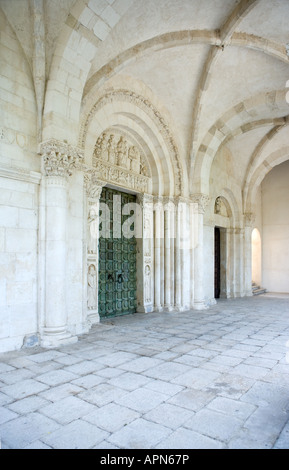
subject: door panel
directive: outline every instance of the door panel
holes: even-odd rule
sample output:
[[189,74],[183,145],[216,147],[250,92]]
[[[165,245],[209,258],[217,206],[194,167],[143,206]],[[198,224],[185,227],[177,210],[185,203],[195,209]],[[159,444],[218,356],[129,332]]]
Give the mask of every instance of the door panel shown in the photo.
[[[105,238],[101,237],[99,241],[99,313],[101,318],[111,317],[121,315],[130,314],[136,312],[136,241],[135,237],[127,238],[121,230],[114,231],[116,221],[121,221],[122,226],[126,219],[132,216],[122,215],[122,209],[125,204],[135,202],[137,197],[107,188],[103,188],[100,200],[100,202],[107,204],[110,210],[109,220],[105,221],[106,226],[109,227],[109,238]],[[116,233],[121,238],[112,238]]]

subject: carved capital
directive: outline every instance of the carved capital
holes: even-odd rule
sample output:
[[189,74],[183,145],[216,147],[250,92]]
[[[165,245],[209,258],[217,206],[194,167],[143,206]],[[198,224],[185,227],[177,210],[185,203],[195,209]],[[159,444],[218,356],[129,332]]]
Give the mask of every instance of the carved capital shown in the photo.
[[163,209],[163,197],[159,196],[155,196],[153,199],[154,204],[153,208],[154,206],[154,211],[156,211],[161,212]]
[[175,207],[174,198],[169,197],[165,197],[163,198],[164,210],[167,211],[171,212],[175,211]]
[[244,219],[246,227],[247,226],[252,226],[254,224],[256,216],[255,214],[251,212],[248,212],[244,214]]
[[198,204],[198,210],[199,214],[204,214],[208,205],[210,201],[210,197],[209,196],[204,194],[199,193],[197,194],[192,194],[191,197],[191,201],[194,203]]
[[69,176],[71,176],[73,169],[80,169],[82,165],[84,157],[82,150],[78,148],[57,140],[53,139],[42,143],[40,147],[40,154],[42,155],[43,163],[43,173],[47,176],[55,176],[67,178]]
[[86,171],[84,175],[84,181],[87,197],[92,199],[99,200],[101,195],[102,190],[106,183],[103,181],[98,179],[96,175],[95,175],[93,171]]
[[143,209],[149,209],[153,207],[154,198],[152,195],[145,193],[141,194],[138,194],[137,197],[137,201]]

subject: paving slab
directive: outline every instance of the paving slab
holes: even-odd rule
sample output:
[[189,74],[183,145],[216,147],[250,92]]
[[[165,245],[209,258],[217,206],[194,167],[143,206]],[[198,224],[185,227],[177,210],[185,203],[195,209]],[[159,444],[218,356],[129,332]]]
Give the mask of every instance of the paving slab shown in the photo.
[[104,406],[96,409],[91,413],[83,418],[84,420],[96,425],[100,428],[111,433],[115,432],[127,425],[131,422],[140,417],[139,413],[135,411],[119,405],[114,403],[109,404]]
[[243,421],[233,416],[229,416],[215,411],[208,409],[203,409],[198,412],[190,419],[185,423],[185,427],[214,439],[225,442],[227,441],[240,430],[243,424]]
[[89,333],[81,336],[77,343],[50,350],[37,347],[0,354],[0,437],[2,448],[36,449],[71,448],[112,449],[208,449],[212,448],[237,449],[288,449],[289,387],[288,339],[289,335],[289,296],[286,300],[264,295],[258,298],[221,300],[207,311],[170,312],[139,314],[116,318],[92,327]]
[[160,441],[164,440],[172,431],[168,428],[159,424],[153,423],[144,419],[140,418],[132,423],[124,427],[120,430],[112,434],[108,439],[108,441],[117,446],[121,448],[132,449],[154,449]]
[[41,408],[40,412],[46,416],[54,420],[58,423],[63,424],[67,424],[77,419],[85,416],[94,411],[94,406],[79,398],[74,396],[70,396],[56,402],[48,405]]
[[89,449],[93,447],[106,438],[109,434],[95,426],[85,421],[81,420],[76,420],[42,437],[42,441],[49,446],[54,449]]
[[179,428],[167,438],[161,441],[156,447],[156,449],[212,449],[222,449],[225,447],[223,443],[214,439],[208,437],[198,433],[197,432],[182,428]]

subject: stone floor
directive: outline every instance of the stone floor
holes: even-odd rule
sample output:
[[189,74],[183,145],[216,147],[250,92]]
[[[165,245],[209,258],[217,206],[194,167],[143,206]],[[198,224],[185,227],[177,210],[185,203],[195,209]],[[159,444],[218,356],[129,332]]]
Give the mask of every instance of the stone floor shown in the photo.
[[36,348],[0,354],[0,436],[3,449],[89,448],[102,449],[186,449],[289,448],[289,362],[289,318],[289,296],[266,295],[235,300],[221,300],[208,311],[199,312],[138,314],[105,322],[93,328],[88,335],[82,336],[76,344],[52,350]]

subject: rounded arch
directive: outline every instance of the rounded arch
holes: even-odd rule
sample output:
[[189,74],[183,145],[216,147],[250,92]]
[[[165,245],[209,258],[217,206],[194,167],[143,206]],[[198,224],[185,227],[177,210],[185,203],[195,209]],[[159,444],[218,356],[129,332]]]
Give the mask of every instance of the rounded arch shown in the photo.
[[164,119],[157,109],[153,106],[149,100],[138,94],[121,88],[120,90],[108,91],[98,99],[90,109],[86,105],[81,123],[79,137],[79,146],[85,150],[85,157],[88,164],[96,140],[99,134],[109,127],[121,128],[134,137],[146,152],[146,156],[149,162],[152,172],[153,192],[157,195],[178,196],[182,195],[186,192],[187,188],[177,146],[169,128]]
[[214,124],[207,133],[198,149],[195,159],[192,163],[191,170],[191,178],[193,182],[193,192],[199,192],[209,194],[209,177],[213,161],[220,147],[227,136],[234,133],[235,129],[250,123],[257,112],[264,115],[272,115],[273,108],[275,113],[288,113],[288,106],[285,99],[286,90],[275,90],[269,93],[262,93],[240,103],[229,110],[221,117]]
[[219,192],[219,196],[217,197],[221,197],[227,211],[228,216],[230,219],[230,226],[233,227],[239,227],[241,226],[241,222],[240,211],[237,200],[231,189],[230,189],[226,187]]
[[259,186],[262,182],[266,175],[270,171],[276,166],[288,160],[289,160],[289,146],[280,149],[270,154],[264,161],[260,163],[251,177],[248,184],[248,189],[247,194],[245,202],[244,200],[245,213],[250,213],[253,209],[255,204],[256,194]]

